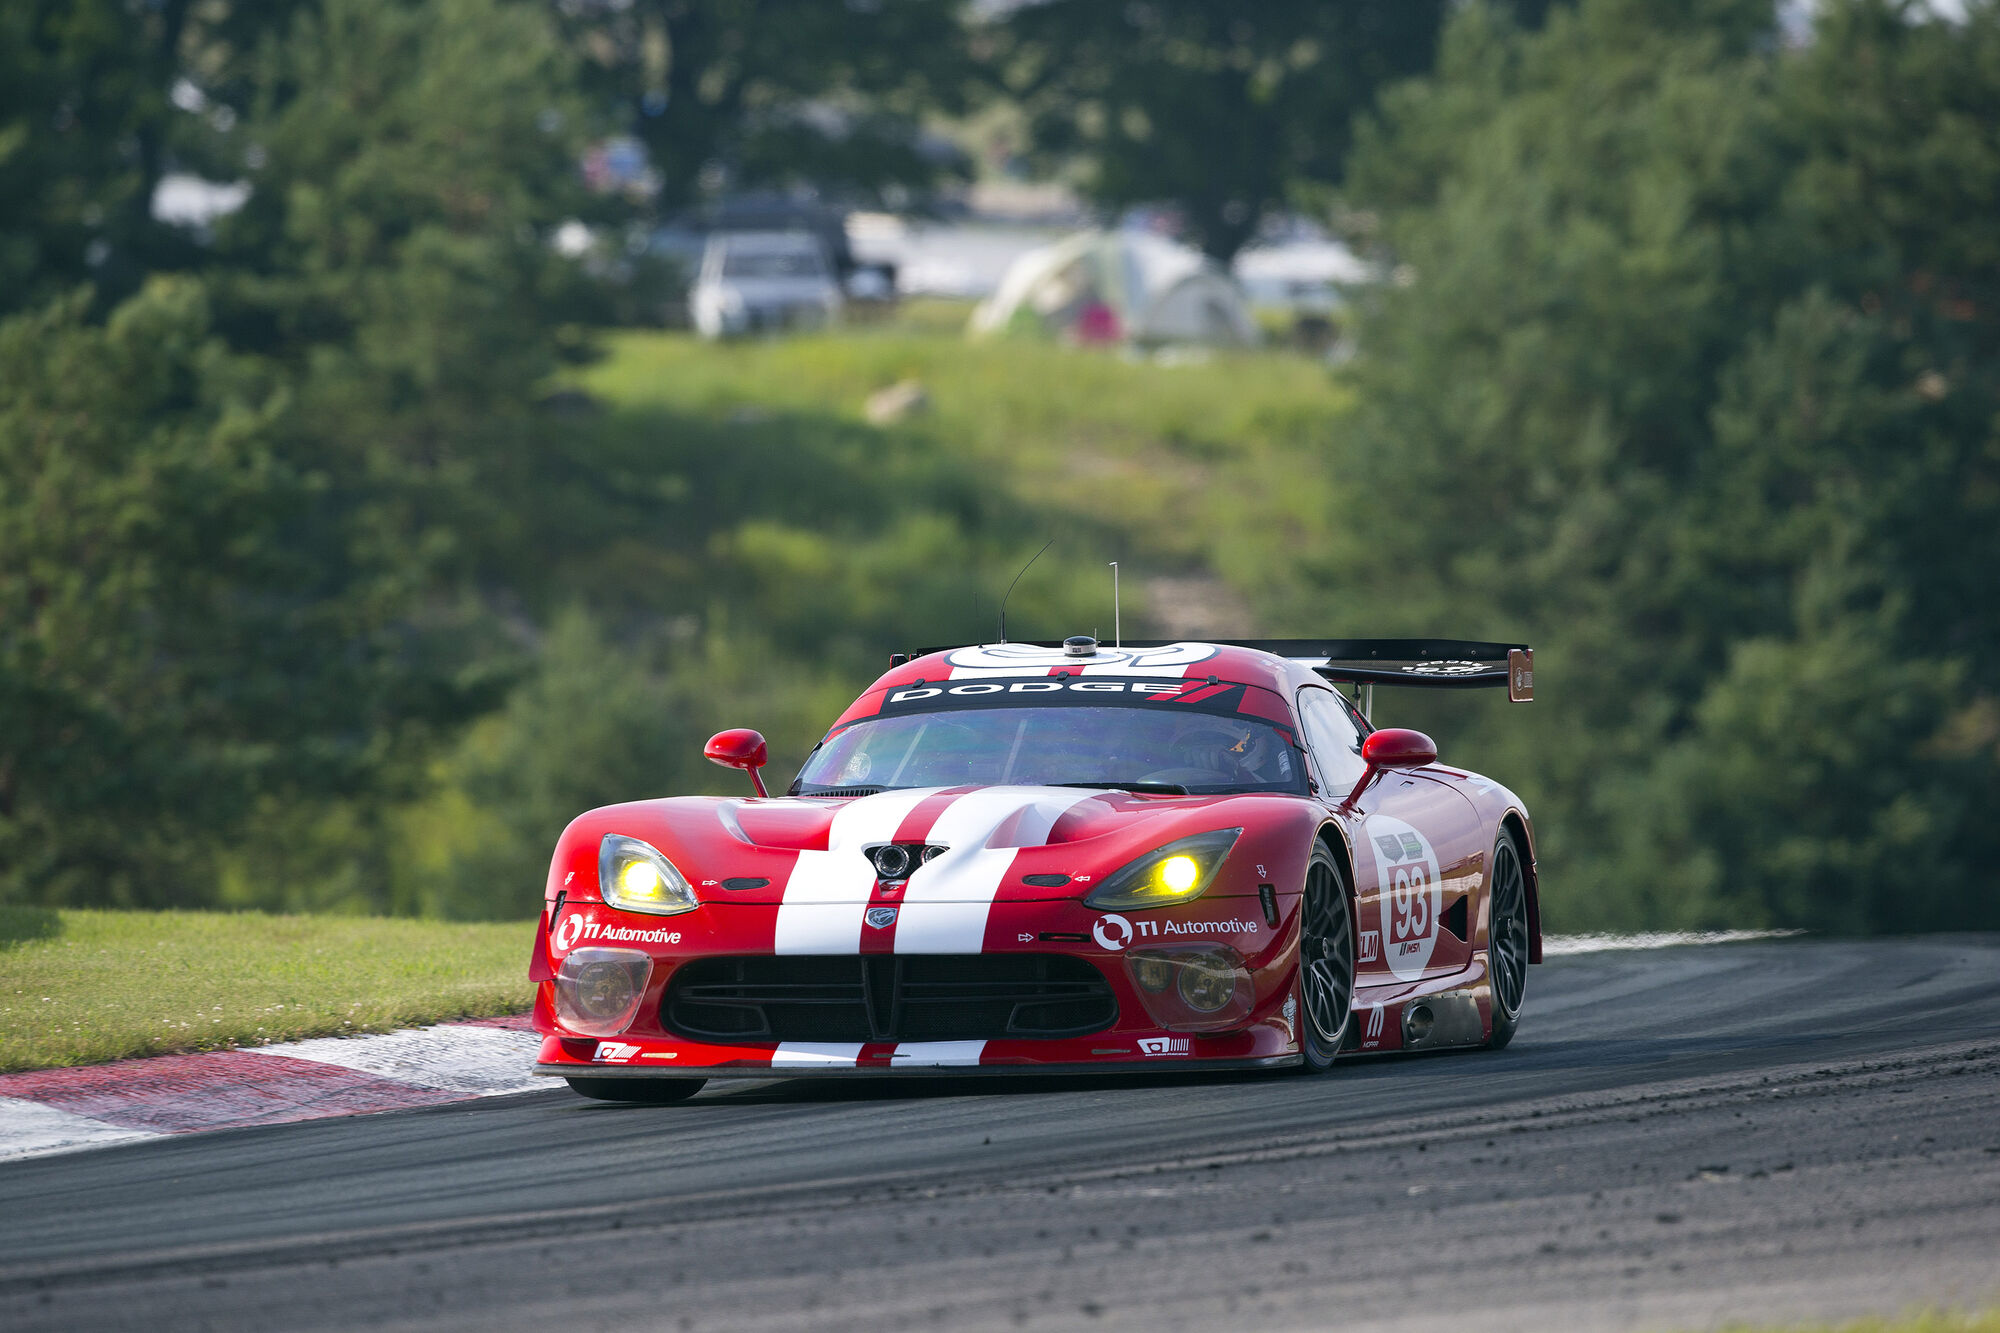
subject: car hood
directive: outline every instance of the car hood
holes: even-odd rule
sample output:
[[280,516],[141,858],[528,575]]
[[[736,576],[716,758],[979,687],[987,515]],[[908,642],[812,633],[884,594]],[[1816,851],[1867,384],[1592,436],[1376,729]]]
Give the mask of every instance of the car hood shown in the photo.
[[[1177,838],[1220,828],[1300,824],[1302,846],[1313,822],[1307,798],[1272,794],[1166,797],[1090,789],[1008,786],[889,791],[855,798],[672,798],[607,807],[579,818],[565,834],[550,885],[572,870],[571,890],[594,885],[597,843],[612,832],[651,841],[689,877],[705,900],[754,902],[805,889],[825,901],[868,898],[875,880],[862,849],[892,841],[945,848],[911,875],[910,892],[936,900],[1074,898],[1126,862]],[[1021,882],[1027,874],[1070,876],[1068,884],[1032,886]],[[730,879],[768,881],[746,888],[723,888]]]

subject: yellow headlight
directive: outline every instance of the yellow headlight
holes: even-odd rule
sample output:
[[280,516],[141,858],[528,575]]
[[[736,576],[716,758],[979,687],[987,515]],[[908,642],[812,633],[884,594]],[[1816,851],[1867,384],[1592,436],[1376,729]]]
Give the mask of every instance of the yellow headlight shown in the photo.
[[1193,858],[1185,855],[1176,855],[1165,860],[1160,867],[1161,881],[1170,889],[1178,893],[1185,892],[1197,882],[1201,868]]
[[662,897],[663,880],[656,867],[647,861],[635,860],[626,864],[619,873],[620,890],[632,899],[646,901],[659,901]]

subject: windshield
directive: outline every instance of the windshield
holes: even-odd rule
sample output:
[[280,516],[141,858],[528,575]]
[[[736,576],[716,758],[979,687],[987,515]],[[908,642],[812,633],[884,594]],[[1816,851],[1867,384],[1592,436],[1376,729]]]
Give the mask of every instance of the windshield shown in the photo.
[[722,269],[724,276],[738,279],[818,278],[824,275],[824,267],[817,253],[807,249],[788,251],[730,251],[725,254]]
[[1191,794],[1262,791],[1302,793],[1306,790],[1301,762],[1284,732],[1267,722],[1244,716],[1177,712],[1155,706],[1074,706],[966,708],[860,720],[827,740],[810,756],[792,790],[801,796],[863,787],[870,790],[974,784],[1149,786],[1177,787]]

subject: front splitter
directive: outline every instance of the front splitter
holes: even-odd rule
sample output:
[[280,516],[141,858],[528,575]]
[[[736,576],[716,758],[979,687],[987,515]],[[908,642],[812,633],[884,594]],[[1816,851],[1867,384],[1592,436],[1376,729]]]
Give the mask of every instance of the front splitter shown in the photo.
[[1109,1061],[1094,1063],[1039,1064],[768,1067],[740,1066],[645,1068],[592,1064],[536,1064],[533,1072],[539,1076],[649,1079],[733,1079],[756,1080],[835,1077],[890,1078],[1029,1077],[1040,1075],[1140,1074],[1169,1074],[1187,1072],[1219,1072],[1297,1067],[1303,1060],[1298,1054],[1260,1058],[1221,1060],[1210,1059],[1166,1058],[1144,1061]]

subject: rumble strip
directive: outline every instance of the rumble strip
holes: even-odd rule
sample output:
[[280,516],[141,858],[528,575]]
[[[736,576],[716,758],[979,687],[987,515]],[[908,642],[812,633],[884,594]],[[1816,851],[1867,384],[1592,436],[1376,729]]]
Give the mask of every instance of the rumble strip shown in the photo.
[[306,1120],[448,1103],[484,1096],[546,1090],[550,1083],[530,1073],[540,1044],[525,1015],[349,1038],[323,1038],[247,1049],[133,1059],[110,1064],[0,1076],[0,1160],[65,1152],[184,1133]]

